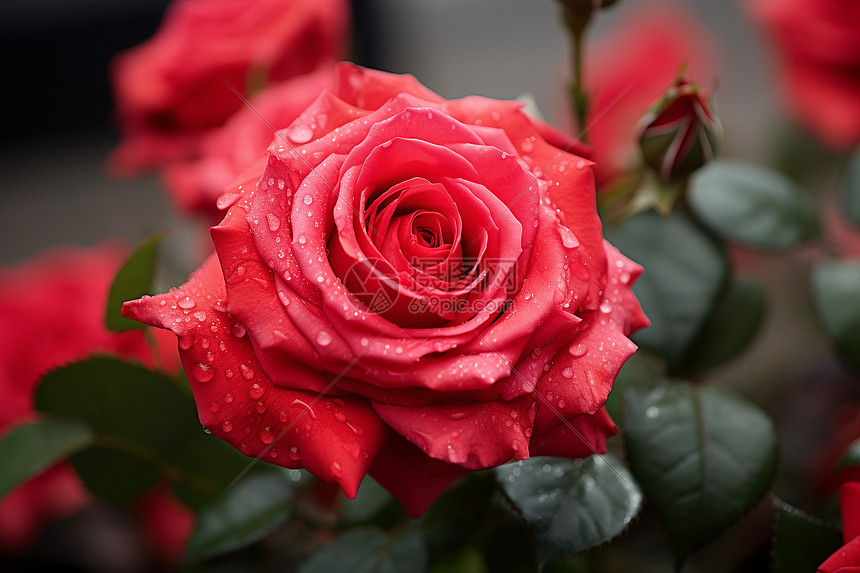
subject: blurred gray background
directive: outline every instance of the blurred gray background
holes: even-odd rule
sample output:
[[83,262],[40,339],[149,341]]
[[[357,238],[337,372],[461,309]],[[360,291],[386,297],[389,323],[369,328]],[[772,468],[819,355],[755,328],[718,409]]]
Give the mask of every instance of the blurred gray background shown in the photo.
[[[59,243],[91,245],[114,236],[133,244],[154,231],[170,227],[198,225],[172,211],[154,175],[119,181],[107,174],[103,161],[117,140],[111,124],[111,98],[105,65],[114,53],[143,41],[155,31],[167,2],[163,0],[5,0],[0,6],[0,45],[2,49],[6,102],[0,146],[0,191],[4,200],[0,215],[0,263],[16,262]],[[557,0],[355,0],[358,58],[361,63],[390,71],[413,73],[425,84],[447,98],[475,94],[513,99],[528,91],[533,94],[546,118],[556,123],[565,105],[568,45],[560,23]],[[724,154],[759,158],[764,137],[779,120],[764,40],[745,17],[740,1],[686,0],[685,4],[697,15],[719,45],[722,74],[719,79],[718,101],[725,132]],[[600,14],[591,31],[591,39],[600,35],[622,11],[635,4],[652,6],[655,0],[622,0],[612,9]],[[181,242],[187,234],[174,234],[173,241]]]

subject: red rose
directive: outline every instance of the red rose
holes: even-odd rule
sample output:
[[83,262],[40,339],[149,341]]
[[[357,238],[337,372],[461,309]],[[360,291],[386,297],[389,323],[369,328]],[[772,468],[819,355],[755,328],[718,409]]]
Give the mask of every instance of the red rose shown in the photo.
[[256,165],[225,200],[234,202],[222,223],[211,230],[217,252],[181,287],[169,293],[125,303],[125,315],[175,331],[203,425],[247,454],[289,467],[303,467],[327,481],[336,481],[351,498],[367,472],[395,494],[413,516],[421,514],[458,474],[536,455],[585,456],[605,449],[605,438],[616,430],[602,407],[619,368],[636,348],[626,335],[647,323],[629,288],[641,270],[603,241],[595,206],[592,163],[548,144],[518,103],[471,97],[447,102],[411,78],[344,65],[334,92],[325,92],[272,143],[266,163]]
[[178,0],[168,10],[162,26],[153,38],[141,45],[119,55],[113,63],[113,79],[118,117],[124,140],[113,158],[115,168],[129,173],[140,168],[196,155],[201,134],[222,124],[245,104],[230,86],[247,98],[252,89],[310,72],[320,65],[333,63],[343,55],[349,19],[349,3],[344,0]]
[[200,157],[189,161],[170,164],[165,171],[166,186],[180,205],[189,210],[207,213],[220,219],[222,214],[216,205],[216,200],[247,165],[264,154],[275,135],[273,130],[286,127],[311,103],[323,89],[333,89],[335,82],[334,67],[325,67],[315,72],[296,77],[266,89],[235,114],[224,126],[209,133],[202,139]]
[[860,143],[860,32],[860,4],[854,0],[749,0],[752,15],[767,29],[776,48],[783,87],[781,94],[796,117],[811,129],[827,144],[837,149],[848,149]]
[[[109,286],[124,257],[123,249],[107,245],[95,248],[63,248],[44,254],[29,261],[0,269],[0,434],[4,434],[12,424],[33,421],[34,415],[32,401],[37,381],[49,370],[97,352],[132,358],[150,366],[152,362],[151,353],[141,331],[113,334],[103,326],[103,319]],[[30,542],[42,523],[79,509],[88,502],[89,497],[76,475],[66,464],[60,464],[18,487],[0,500],[0,547],[9,550],[20,550]],[[176,352],[164,344],[160,363],[167,367],[178,368]],[[159,336],[160,342],[167,343],[163,336]]]
[[714,76],[715,66],[712,45],[705,30],[682,5],[662,2],[657,4],[649,3],[647,7],[634,7],[622,13],[617,23],[595,42],[586,54],[585,83],[591,98],[585,136],[593,151],[598,185],[602,186],[635,166],[639,159],[637,127],[641,119],[671,86],[685,65],[689,76],[706,82]]
[[846,482],[840,486],[839,492],[840,506],[842,518],[844,545],[819,566],[818,573],[860,573],[860,482]]

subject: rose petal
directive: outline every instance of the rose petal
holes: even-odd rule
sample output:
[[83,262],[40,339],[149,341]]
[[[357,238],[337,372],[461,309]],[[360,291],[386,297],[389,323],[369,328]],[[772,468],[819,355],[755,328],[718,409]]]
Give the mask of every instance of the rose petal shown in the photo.
[[371,402],[375,410],[388,425],[431,457],[473,470],[496,466],[511,459],[523,459],[528,457],[529,436],[534,418],[533,397],[526,396],[509,402],[437,404],[420,407],[402,407],[375,401]]
[[408,514],[414,518],[420,517],[453,482],[469,471],[461,466],[447,463],[428,456],[401,436],[393,433],[378,455],[370,469],[369,474],[393,495],[401,503]]
[[592,415],[581,415],[569,420],[546,433],[540,434],[535,433],[530,443],[530,456],[552,456],[576,458],[583,458],[595,454],[601,454],[606,453],[606,438],[617,434],[617,428],[603,407],[598,412]]
[[[324,480],[337,482],[349,497],[354,496],[360,482],[386,438],[387,431],[365,399],[358,397],[330,398],[307,392],[289,390],[273,385],[256,358],[251,343],[245,333],[227,312],[223,302],[227,294],[217,259],[213,254],[185,285],[169,293],[125,303],[122,310],[125,316],[156,326],[172,330],[179,338],[180,354],[194,394],[201,423],[214,435],[226,441],[245,454],[287,467],[303,467]],[[177,303],[181,300],[195,303],[191,308],[184,308]]]

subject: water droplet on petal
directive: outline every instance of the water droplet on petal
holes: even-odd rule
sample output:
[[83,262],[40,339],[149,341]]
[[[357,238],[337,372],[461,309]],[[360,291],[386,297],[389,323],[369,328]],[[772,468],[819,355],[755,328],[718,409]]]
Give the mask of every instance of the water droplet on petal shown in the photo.
[[612,307],[611,303],[607,300],[605,300],[600,303],[599,310],[603,313],[609,313],[612,311]]
[[296,124],[287,130],[287,137],[295,143],[302,144],[309,142],[313,137],[313,130],[308,125],[302,124]]
[[216,203],[216,207],[220,210],[224,210],[235,204],[241,197],[241,193],[224,193],[217,198]]
[[238,323],[234,323],[230,330],[235,337],[240,338],[246,334],[246,328],[242,324]]
[[306,205],[311,205],[313,202],[313,197],[309,194],[307,194],[303,199],[303,203]]
[[195,303],[190,297],[186,296],[186,297],[180,299],[177,303],[179,307],[186,310],[194,308]]
[[225,433],[229,433],[233,428],[233,424],[228,420],[229,421],[224,421],[222,424],[222,429]]
[[255,373],[253,369],[244,364],[240,364],[239,368],[241,373],[243,377],[249,380],[253,379]]
[[562,374],[563,377],[569,379],[573,377],[573,371],[570,367],[563,369]]
[[265,391],[263,387],[255,382],[248,390],[249,397],[253,400],[257,400],[263,395]]
[[290,448],[288,456],[293,460],[296,461],[301,459],[301,456],[297,447],[294,446]]
[[324,331],[320,331],[317,336],[317,341],[321,346],[325,346],[329,345],[332,341],[332,336],[328,332]]
[[263,443],[267,444],[271,444],[274,440],[274,436],[272,432],[270,427],[264,427],[260,432],[260,438]]
[[266,215],[268,227],[273,232],[278,230],[281,224],[280,218],[274,214],[270,213]]
[[215,368],[210,365],[202,363],[194,363],[191,368],[191,373],[195,380],[202,383],[208,382],[215,376]]
[[340,478],[343,476],[343,472],[341,466],[338,462],[333,462],[331,465],[331,471],[334,476],[338,478]]
[[584,355],[588,352],[588,347],[584,344],[581,343],[577,344],[572,344],[569,348],[569,353],[575,357],[580,357]]

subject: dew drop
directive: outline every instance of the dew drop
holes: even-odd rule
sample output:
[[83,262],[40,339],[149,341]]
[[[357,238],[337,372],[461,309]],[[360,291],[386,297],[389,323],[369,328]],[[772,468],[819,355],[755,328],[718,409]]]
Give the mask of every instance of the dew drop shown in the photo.
[[272,232],[276,231],[280,228],[281,222],[279,217],[274,214],[270,213],[266,215],[268,227]]
[[264,391],[263,387],[256,383],[248,389],[248,393],[249,397],[253,400],[257,400],[263,395],[265,391]]
[[216,207],[220,210],[224,210],[230,207],[239,201],[241,197],[241,193],[225,193],[216,198]]
[[313,137],[313,130],[308,126],[304,124],[297,124],[287,130],[287,137],[296,144],[303,144],[309,142]]
[[569,229],[565,226],[559,224],[559,230],[562,240],[563,245],[567,248],[577,248],[580,244],[574,233]]
[[222,423],[222,430],[226,433],[227,433],[231,432],[233,428],[233,424],[228,420]]
[[232,393],[227,393],[224,399],[225,403],[229,404],[229,403],[233,402],[234,398]]
[[333,462],[330,467],[331,467],[331,471],[334,476],[338,478],[340,478],[343,476],[343,472],[341,466],[338,462]]
[[303,203],[306,205],[311,205],[313,202],[313,198],[310,194],[306,194],[303,200]]
[[289,299],[288,299],[286,294],[282,291],[278,291],[278,297],[280,301],[283,306],[288,306],[290,303]]
[[187,334],[179,335],[179,344],[180,348],[184,350],[188,350],[193,344],[193,340],[191,336]]
[[271,444],[274,440],[274,436],[272,432],[270,427],[264,427],[260,432],[260,438],[263,443],[267,444]]
[[577,344],[572,344],[569,348],[569,353],[575,357],[580,357],[584,355],[588,352],[588,347],[584,344],[581,343]]
[[569,379],[573,377],[573,371],[570,367],[563,369],[562,374],[563,377]]
[[645,412],[646,416],[650,419],[656,418],[659,414],[659,410],[660,409],[655,406],[651,406],[647,408]]
[[238,323],[234,323],[231,328],[231,332],[235,337],[239,338],[243,337],[246,333],[246,328],[242,324]]
[[321,346],[325,346],[329,345],[332,341],[332,336],[328,332],[324,331],[320,331],[317,336],[317,341]]
[[210,365],[202,363],[194,363],[191,368],[191,373],[195,380],[202,383],[208,382],[215,376],[215,368]]
[[186,310],[194,308],[195,303],[190,297],[186,296],[178,301],[177,303],[179,307]]
[[256,411],[261,414],[265,412],[266,408],[264,403],[262,401],[258,401],[255,406]]
[[301,459],[301,456],[297,447],[294,446],[290,448],[288,456],[293,460],[296,461]]
[[612,311],[612,307],[611,303],[607,300],[605,300],[600,303],[599,310],[603,313],[607,314]]
[[245,379],[249,380],[253,379],[255,373],[253,369],[244,364],[240,364],[239,368],[242,375]]

